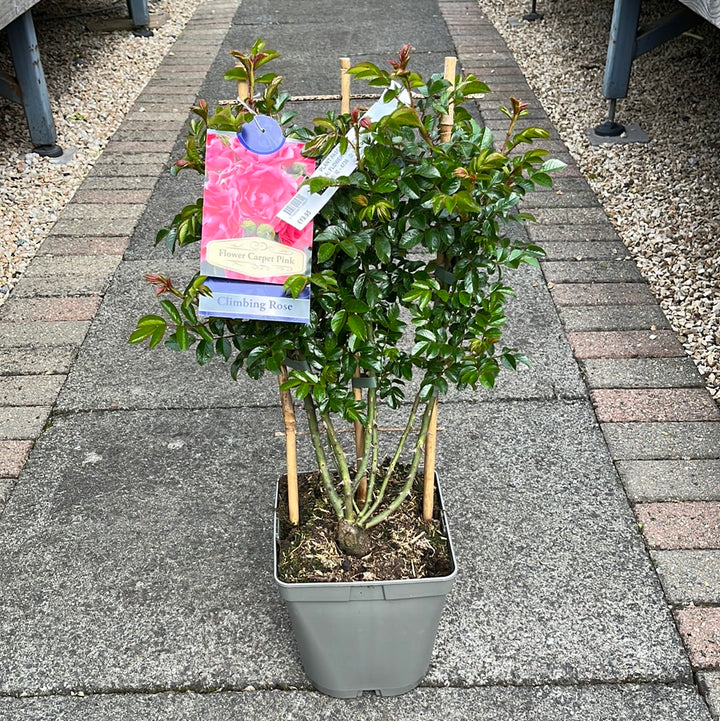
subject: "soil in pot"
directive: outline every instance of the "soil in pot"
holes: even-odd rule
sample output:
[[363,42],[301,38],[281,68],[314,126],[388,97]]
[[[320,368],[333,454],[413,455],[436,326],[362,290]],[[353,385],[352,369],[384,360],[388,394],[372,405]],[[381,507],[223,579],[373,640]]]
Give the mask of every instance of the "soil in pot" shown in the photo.
[[[369,553],[360,558],[342,554],[336,542],[338,522],[333,510],[325,498],[319,473],[299,474],[300,525],[296,526],[290,524],[287,516],[286,479],[281,479],[278,503],[279,532],[278,565],[278,578],[285,583],[382,581],[442,577],[452,574],[453,568],[448,541],[441,528],[438,498],[435,504],[435,518],[428,522],[422,519],[422,475],[418,474],[411,493],[390,518],[369,530],[371,549]],[[386,498],[393,499],[404,481],[399,474],[390,480]]]

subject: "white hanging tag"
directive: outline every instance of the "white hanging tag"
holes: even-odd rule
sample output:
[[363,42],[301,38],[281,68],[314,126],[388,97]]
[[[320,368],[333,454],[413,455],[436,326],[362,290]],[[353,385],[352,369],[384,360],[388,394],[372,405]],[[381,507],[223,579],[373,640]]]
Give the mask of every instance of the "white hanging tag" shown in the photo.
[[[303,230],[331,198],[338,188],[330,187],[319,193],[311,193],[307,185],[303,185],[284,207],[277,213],[277,217],[284,221],[298,230]],[[357,167],[357,159],[353,148],[348,147],[345,153],[340,153],[339,146],[335,146],[310,177],[325,177],[335,179],[342,176],[349,176]],[[400,103],[410,106],[411,100],[407,91],[403,91],[388,101],[384,100],[385,94],[375,103],[368,110],[362,117],[376,123],[380,119],[394,112]],[[347,135],[348,140],[354,140],[354,128]],[[361,141],[360,154],[363,152],[362,133],[360,134]]]

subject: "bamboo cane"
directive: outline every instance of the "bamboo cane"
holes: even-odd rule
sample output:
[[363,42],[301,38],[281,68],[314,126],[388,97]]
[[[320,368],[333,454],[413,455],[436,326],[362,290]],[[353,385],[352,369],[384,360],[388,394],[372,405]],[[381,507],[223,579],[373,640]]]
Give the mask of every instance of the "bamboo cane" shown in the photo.
[[423,517],[427,522],[433,518],[434,505],[435,479],[436,448],[437,432],[438,410],[438,398],[436,395],[432,401],[433,405],[425,443],[425,458],[424,473],[423,496]]
[[[449,141],[451,136],[454,122],[454,106],[451,101],[448,108],[448,113],[441,116],[440,129],[440,138],[441,142],[445,142]],[[444,67],[444,79],[450,82],[454,88],[456,70],[457,58],[453,57],[446,57]]]
[[350,112],[350,91],[351,77],[347,72],[351,65],[350,58],[344,57],[339,59],[341,71],[341,79],[340,110],[341,114],[346,114]]
[[[299,525],[299,509],[297,467],[296,430],[296,421],[294,407],[290,390],[280,390],[283,419],[285,427],[286,449],[287,483],[288,505],[288,512],[289,520],[292,525]],[[280,387],[288,378],[287,368],[283,364],[278,380]]]
[[249,99],[249,83],[245,80],[241,80],[237,82],[237,95],[240,100],[247,102]]
[[[423,508],[423,518],[427,521],[432,519],[434,507],[434,483],[436,459],[436,448],[438,413],[438,400],[436,396],[433,400],[433,407],[425,445]],[[440,127],[440,142],[447,142],[451,138],[454,121],[454,107],[451,101],[448,108],[448,113],[441,116]],[[444,77],[454,87],[457,61],[456,57],[446,57],[444,67]],[[445,259],[441,253],[437,255],[437,265],[443,265]]]

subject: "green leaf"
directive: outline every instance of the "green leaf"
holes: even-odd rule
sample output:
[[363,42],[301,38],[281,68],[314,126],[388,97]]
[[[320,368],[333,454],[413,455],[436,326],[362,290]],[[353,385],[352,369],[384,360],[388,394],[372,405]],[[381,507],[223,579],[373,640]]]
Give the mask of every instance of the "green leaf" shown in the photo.
[[367,329],[364,321],[359,315],[348,315],[347,322],[348,326],[352,333],[356,335],[359,339],[365,340],[367,336]]
[[333,331],[336,335],[340,332],[345,325],[347,318],[348,314],[346,310],[342,309],[335,313],[331,320],[331,327]]
[[188,332],[186,327],[181,325],[177,329],[175,335],[178,347],[179,350],[184,352],[188,349],[189,345],[189,339]]
[[391,245],[389,240],[383,235],[378,235],[375,239],[373,244],[379,260],[384,263],[390,262],[391,254]]
[[229,339],[225,338],[220,338],[215,342],[215,347],[216,353],[222,356],[226,362],[228,361],[232,355],[233,350],[232,345]]
[[160,304],[174,323],[178,324],[182,324],[182,319],[180,313],[174,304],[169,300],[165,299],[160,301]]
[[439,169],[436,166],[429,163],[424,163],[417,168],[416,173],[422,177],[429,179],[434,179],[441,178],[442,176]]
[[[129,337],[128,342],[134,344],[139,343],[148,338],[151,338],[151,342],[150,347],[154,347],[162,339],[167,327],[167,323],[165,319],[156,315],[146,315],[138,321],[136,329]],[[159,340],[153,342],[157,334],[159,334]]]
[[336,246],[332,243],[326,242],[319,245],[317,256],[317,260],[319,263],[323,263],[331,259],[334,255]]
[[540,166],[539,171],[545,173],[554,172],[562,170],[568,166],[565,163],[557,159],[548,159]]
[[201,340],[196,347],[196,359],[199,365],[205,365],[214,357],[213,344],[205,340]]

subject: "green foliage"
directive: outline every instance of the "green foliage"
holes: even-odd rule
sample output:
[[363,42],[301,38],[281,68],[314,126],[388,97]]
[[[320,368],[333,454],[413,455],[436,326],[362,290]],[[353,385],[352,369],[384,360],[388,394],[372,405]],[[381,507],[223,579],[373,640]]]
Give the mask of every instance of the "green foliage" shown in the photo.
[[[160,275],[153,283],[169,298],[159,301],[164,315],[143,316],[129,341],[157,346],[170,330],[165,344],[179,352],[193,348],[201,365],[217,358],[228,361],[234,378],[243,370],[253,379],[289,367],[285,386],[305,407],[313,430],[318,415],[328,430],[328,442],[346,490],[358,486],[360,472],[369,469],[371,484],[377,471],[375,419],[377,402],[399,408],[413,379],[412,416],[420,403],[423,429],[414,450],[416,468],[432,403],[451,388],[493,387],[500,368],[514,369],[526,360],[518,351],[501,345],[507,299],[513,295],[505,272],[523,264],[536,265],[543,251],[506,233],[511,222],[530,217],[518,210],[519,203],[533,187],[551,185],[550,173],[564,167],[531,143],[548,132],[535,128],[514,131],[527,108],[514,98],[504,111],[509,118],[508,131],[499,150],[489,130],[479,125],[465,108],[471,95],[489,91],[475,76],[458,77],[453,85],[436,74],[426,80],[408,69],[410,50],[405,46],[388,72],[366,61],[350,69],[352,76],[395,95],[407,90],[413,100],[374,124],[363,119],[358,111],[316,119],[313,129],[295,129],[295,135],[306,142],[305,153],[321,160],[337,144],[355,149],[359,166],[349,177],[310,180],[313,193],[334,186],[337,191],[315,219],[313,275],[288,278],[285,289],[295,297],[308,283],[313,291],[309,325],[217,318],[198,320],[193,309],[204,287],[198,277],[182,292]],[[225,76],[266,88],[254,105],[268,112],[284,105],[276,75],[256,75],[256,69],[278,55],[258,41],[247,55],[232,53],[240,64]],[[250,117],[241,106],[226,107],[209,116],[206,103],[197,105],[185,158],[176,165],[202,171],[206,127],[238,128]],[[366,425],[365,466],[352,475],[335,447],[331,416]],[[199,239],[202,202],[183,208],[170,227],[157,235],[171,249]],[[379,521],[377,497],[355,509],[346,492],[344,506],[336,497],[333,505],[348,519],[369,527]],[[351,383],[358,369],[374,385],[364,401],[356,399]],[[441,119],[452,104],[456,116],[450,139],[441,138]],[[325,456],[315,445],[321,468]]]

